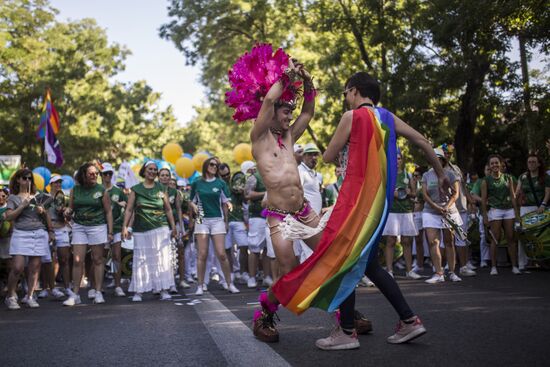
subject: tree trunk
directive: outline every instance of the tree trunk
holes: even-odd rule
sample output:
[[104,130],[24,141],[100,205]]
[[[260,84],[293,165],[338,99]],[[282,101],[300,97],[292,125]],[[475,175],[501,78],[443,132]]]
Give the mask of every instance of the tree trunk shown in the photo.
[[522,76],[523,94],[523,100],[525,115],[526,146],[530,150],[534,148],[534,138],[533,133],[532,118],[531,99],[529,79],[528,58],[528,54],[524,37],[520,34],[518,37],[520,56],[520,60]]

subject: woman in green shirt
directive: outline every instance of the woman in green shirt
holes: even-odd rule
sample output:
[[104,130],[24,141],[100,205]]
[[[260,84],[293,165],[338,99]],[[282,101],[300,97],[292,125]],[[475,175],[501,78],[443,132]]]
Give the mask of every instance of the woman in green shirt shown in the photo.
[[[225,248],[225,236],[227,232],[228,222],[228,206],[231,194],[227,185],[223,180],[217,177],[219,164],[215,158],[209,158],[203,163],[202,178],[193,182],[191,189],[190,201],[190,206],[197,218],[194,231],[196,236],[196,240],[198,252],[198,259],[197,263],[198,273],[198,284],[196,295],[202,295],[205,289],[204,282],[206,264],[206,260],[208,255],[209,237],[213,240],[215,251],[223,271],[226,281],[230,282],[231,278],[231,271],[229,261],[226,255]],[[228,290],[232,293],[238,293],[239,291],[232,282],[228,285]]]
[[110,246],[111,250],[111,260],[114,264],[114,268],[115,296],[124,298],[125,294],[121,286],[121,244],[122,240],[121,235],[124,208],[126,208],[127,198],[122,189],[114,185],[113,184],[113,178],[114,170],[111,164],[107,163],[103,163],[101,173],[103,185],[110,198],[111,204],[111,209],[113,220],[113,239]]
[[170,237],[175,238],[177,234],[174,218],[166,191],[162,184],[156,181],[158,170],[156,163],[152,160],[146,162],[140,170],[139,175],[144,178],[143,182],[132,187],[126,207],[122,229],[122,237],[126,239],[130,236],[128,226],[133,214],[134,216],[133,228],[134,244],[132,276],[129,291],[136,292],[131,301],[142,302],[142,293],[151,291],[155,292],[160,291],[160,300],[166,300],[171,298],[168,290],[175,285],[174,278]]
[[510,175],[502,173],[502,158],[498,155],[490,155],[488,161],[491,173],[485,177],[481,185],[482,209],[483,221],[491,240],[490,252],[492,265],[490,275],[498,275],[496,264],[496,260],[497,242],[500,237],[501,228],[504,228],[507,243],[508,251],[512,264],[512,272],[515,274],[522,274],[518,268],[517,251],[517,242],[515,238],[513,229],[515,217],[514,209],[516,204],[513,180]]
[[105,302],[101,291],[104,277],[104,245],[111,243],[113,239],[113,220],[109,195],[105,195],[105,187],[97,182],[99,171],[93,163],[85,163],[78,170],[75,177],[78,184],[71,189],[69,206],[66,210],[66,216],[72,216],[74,222],[72,229],[73,274],[73,292],[63,304],[68,307],[81,303],[79,291],[85,260],[86,252],[89,245],[91,248],[93,265],[92,269],[95,291],[91,289],[88,294],[89,299],[93,299],[96,304]]

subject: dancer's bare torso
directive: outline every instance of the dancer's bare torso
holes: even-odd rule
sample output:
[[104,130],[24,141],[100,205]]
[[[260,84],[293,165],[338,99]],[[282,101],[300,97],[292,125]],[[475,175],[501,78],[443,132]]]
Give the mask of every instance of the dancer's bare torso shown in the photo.
[[268,130],[258,139],[252,142],[252,153],[257,163],[257,167],[267,189],[267,200],[268,206],[287,211],[294,212],[300,210],[302,206],[304,195],[293,151],[293,143],[291,130],[286,131],[283,135],[282,142],[285,146],[280,148],[277,140],[277,136]]

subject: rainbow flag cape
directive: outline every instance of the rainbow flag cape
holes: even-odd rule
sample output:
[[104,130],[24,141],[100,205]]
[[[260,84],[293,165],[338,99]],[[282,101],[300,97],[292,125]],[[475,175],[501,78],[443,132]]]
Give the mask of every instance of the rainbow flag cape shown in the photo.
[[378,245],[391,205],[397,172],[395,129],[393,115],[383,108],[377,108],[375,112],[363,108],[353,111],[352,129],[350,134],[348,162],[346,173],[336,204],[318,245],[313,254],[303,263],[281,278],[273,287],[273,291],[280,303],[296,314],[301,314],[311,306],[332,312],[339,308],[340,304],[354,291],[356,285],[362,277],[369,261],[377,261],[376,256]]
[[36,133],[37,139],[42,139],[46,137],[46,128],[48,123],[54,135],[58,134],[60,127],[60,123],[59,116],[51,100],[50,90],[48,89],[46,92],[42,113],[40,117],[40,123]]

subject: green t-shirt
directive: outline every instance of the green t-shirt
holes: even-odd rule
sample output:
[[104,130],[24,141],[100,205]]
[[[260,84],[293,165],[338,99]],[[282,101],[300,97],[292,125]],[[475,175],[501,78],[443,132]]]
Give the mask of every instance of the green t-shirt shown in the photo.
[[[412,213],[414,205],[412,198],[408,197],[401,199],[394,197],[391,209],[390,210],[391,213]],[[408,188],[410,188],[410,184],[411,176],[406,172],[404,171],[397,174],[395,190],[399,192],[403,192]]]
[[223,217],[222,207],[222,203],[230,200],[231,196],[227,185],[223,180],[216,178],[208,182],[206,179],[199,179],[193,182],[191,189],[191,194],[190,196],[193,201],[199,203],[202,207],[205,218],[219,218]]
[[[534,189],[534,194],[527,175],[529,174],[528,172],[521,175],[519,179],[521,183],[521,188],[525,197],[525,201],[521,206],[539,206],[544,198],[545,194],[545,188],[550,187],[550,177],[547,173],[544,178],[544,183],[545,184],[541,185],[537,177],[531,177],[532,185]],[[538,202],[535,198],[535,193],[538,200]]]
[[111,201],[112,214],[113,220],[113,233],[117,233],[121,232],[124,216],[124,211],[122,207],[117,203],[123,202],[127,202],[127,197],[124,193],[122,189],[116,186],[113,186],[108,190]]
[[468,189],[470,192],[471,193],[478,196],[481,196],[481,183],[483,182],[483,178],[479,178],[473,183],[469,184],[470,187]]
[[177,208],[176,205],[177,198],[180,194],[178,190],[171,187],[166,187],[165,185],[165,189],[168,195],[170,206],[172,210],[172,214],[176,223],[178,222]]
[[8,208],[7,205],[2,206],[4,207],[0,207],[0,238],[6,238],[10,236],[11,224],[9,221],[4,220],[3,216],[5,212],[6,212]]
[[507,174],[501,174],[500,179],[496,179],[491,175],[484,178],[487,184],[488,204],[490,208],[501,209],[510,209],[513,207],[508,184],[510,180],[511,176]]
[[103,198],[105,190],[102,184],[96,184],[91,187],[85,187],[78,185],[74,186],[73,191],[74,221],[79,224],[89,226],[94,226],[106,224],[106,218],[103,203]]
[[135,214],[133,228],[133,232],[144,232],[156,229],[168,225],[167,219],[164,207],[165,188],[160,183],[156,182],[152,188],[146,188],[143,183],[133,186],[132,189],[135,195],[135,204],[134,202]]
[[[263,209],[261,204],[263,197],[255,200],[250,200],[249,208],[248,209],[250,218],[258,218],[262,217],[261,213]],[[265,192],[266,188],[263,182],[263,180],[259,172],[255,172],[249,179],[255,179],[256,181],[254,189],[251,191],[260,192]]]
[[238,194],[232,191],[231,196],[231,201],[233,205],[233,210],[229,212],[229,221],[238,222],[244,222],[244,209],[243,211],[244,195],[242,194]]

